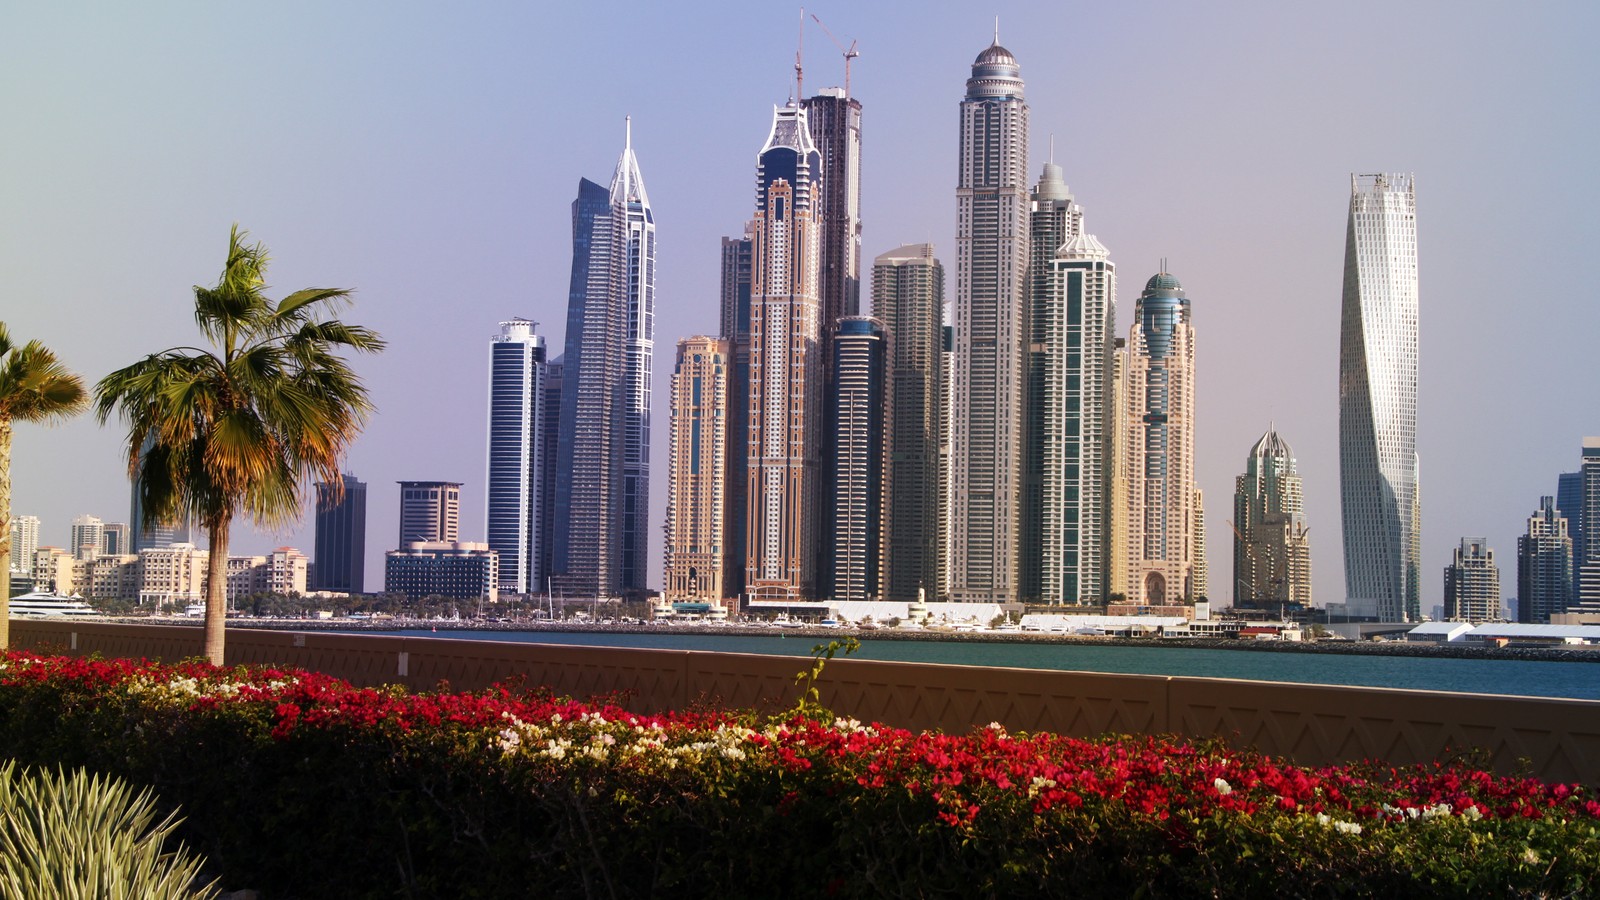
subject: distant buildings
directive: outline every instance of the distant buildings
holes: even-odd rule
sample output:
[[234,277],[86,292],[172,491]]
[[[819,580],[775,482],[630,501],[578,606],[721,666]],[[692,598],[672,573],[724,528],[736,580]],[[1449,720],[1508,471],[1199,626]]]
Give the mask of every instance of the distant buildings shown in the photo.
[[541,513],[545,504],[542,418],[545,408],[545,340],[535,332],[536,322],[519,318],[500,323],[500,334],[491,339],[486,477],[486,532],[488,546],[498,554],[499,590],[517,595],[543,591],[545,573],[541,567]]
[[1416,427],[1418,320],[1416,201],[1411,175],[1353,175],[1346,244],[1340,360],[1340,466],[1346,593],[1352,610],[1369,608],[1383,622],[1419,619],[1420,514]]
[[950,574],[950,600],[1004,603],[1020,599],[1018,548],[1024,436],[1023,346],[1029,249],[1028,110],[1017,58],[996,42],[975,58],[960,107],[957,198],[956,285],[953,318],[954,328]]
[[338,491],[329,483],[317,483],[313,553],[314,564],[309,583],[311,590],[360,594],[365,592],[364,580],[367,507],[367,485],[352,474],[342,475]]
[[888,339],[881,320],[862,316],[846,316],[837,321],[831,343],[830,384],[832,393],[827,404],[833,452],[827,461],[831,526],[829,534],[832,596],[835,600],[858,601],[880,598],[883,593],[885,504],[891,500],[886,479],[885,432],[887,421],[892,415],[888,385]]
[[1234,501],[1234,604],[1236,608],[1279,611],[1289,604],[1309,608],[1312,598],[1310,547],[1304,513],[1302,484],[1291,448],[1271,427],[1252,447],[1246,463],[1246,473],[1237,477]]
[[1572,599],[1573,543],[1569,533],[1569,522],[1556,507],[1552,496],[1541,497],[1539,509],[1528,519],[1526,534],[1518,537],[1517,593],[1519,622],[1530,624],[1550,624],[1552,615],[1565,613]]
[[1462,538],[1460,546],[1455,550],[1452,564],[1444,569],[1444,611],[1446,620],[1479,623],[1502,618],[1499,572],[1494,562],[1494,553],[1487,546],[1484,537]]
[[1126,352],[1125,460],[1123,470],[1128,500],[1128,602],[1146,606],[1190,604],[1205,595],[1204,570],[1197,571],[1204,529],[1194,477],[1194,336],[1190,303],[1178,279],[1164,271],[1151,277],[1137,302]]
[[744,573],[730,569],[726,539],[727,458],[730,358],[726,339],[699,336],[679,340],[671,391],[668,499],[666,513],[663,593],[670,600],[716,601],[739,593],[737,581]]
[[823,377],[819,329],[817,179],[823,161],[811,138],[804,110],[793,104],[775,109],[772,129],[758,157],[757,195],[752,244],[749,388],[745,506],[746,594],[757,600],[806,600],[815,599],[819,541],[818,492]]
[[129,525],[125,523],[105,523],[102,530],[103,538],[101,553],[105,555],[124,555],[132,552],[131,537],[131,530]]
[[722,339],[726,341],[729,360],[727,392],[727,438],[726,445],[723,543],[726,560],[725,591],[734,596],[743,595],[746,577],[748,464],[749,460],[749,416],[750,332],[753,234],[754,222],[746,223],[742,238],[723,237],[721,241],[720,318]]
[[459,512],[461,483],[437,481],[400,481],[400,507],[399,546],[403,547],[412,542],[453,542],[459,540]]
[[872,305],[875,316],[883,322],[888,341],[890,382],[887,490],[893,499],[884,519],[886,563],[882,600],[916,601],[921,589],[930,600],[941,594],[943,475],[941,444],[945,427],[943,327],[944,271],[930,244],[905,245],[876,257],[872,272]]

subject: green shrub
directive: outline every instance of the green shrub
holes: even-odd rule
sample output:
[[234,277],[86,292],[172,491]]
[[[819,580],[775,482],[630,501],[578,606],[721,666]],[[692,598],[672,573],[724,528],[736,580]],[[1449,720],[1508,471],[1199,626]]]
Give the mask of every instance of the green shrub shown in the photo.
[[98,900],[156,900],[211,897],[215,893],[211,884],[197,887],[204,861],[179,844],[174,852],[166,849],[168,840],[181,821],[174,812],[157,822],[156,803],[149,788],[136,793],[120,779],[90,774],[82,770],[19,770],[14,760],[0,765],[0,897],[21,900],[48,898]]

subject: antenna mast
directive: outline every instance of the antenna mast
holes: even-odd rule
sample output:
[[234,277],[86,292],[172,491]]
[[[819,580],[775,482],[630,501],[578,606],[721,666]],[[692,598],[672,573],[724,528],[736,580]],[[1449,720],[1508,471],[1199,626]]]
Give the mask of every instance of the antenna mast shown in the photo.
[[804,99],[803,82],[803,66],[802,61],[805,12],[801,6],[799,14],[797,50],[795,59],[796,99],[797,104]]

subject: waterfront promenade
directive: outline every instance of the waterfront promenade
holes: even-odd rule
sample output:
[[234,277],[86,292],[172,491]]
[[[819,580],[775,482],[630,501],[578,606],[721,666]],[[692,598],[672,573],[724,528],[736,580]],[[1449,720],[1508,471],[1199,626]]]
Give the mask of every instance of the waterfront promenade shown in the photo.
[[[1545,779],[1600,785],[1600,701],[1502,696],[1148,675],[1128,675],[834,659],[818,684],[823,704],[843,715],[910,728],[961,732],[996,721],[1017,732],[1048,731],[1082,737],[1113,733],[1216,737],[1311,766],[1373,758],[1399,765],[1432,762],[1466,752],[1503,773],[1524,771]],[[611,696],[641,713],[706,705],[771,710],[790,705],[797,695],[796,673],[805,666],[794,657],[699,651],[600,647],[298,630],[229,628],[227,661],[231,664],[283,665],[323,672],[361,685],[400,684],[416,689],[478,690],[496,682],[516,681],[576,697]],[[59,620],[13,622],[13,647],[172,661],[199,655],[201,633],[194,627]]]

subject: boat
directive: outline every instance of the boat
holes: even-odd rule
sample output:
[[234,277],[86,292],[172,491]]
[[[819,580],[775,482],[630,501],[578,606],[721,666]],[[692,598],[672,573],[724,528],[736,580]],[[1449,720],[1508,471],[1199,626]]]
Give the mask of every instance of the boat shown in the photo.
[[69,597],[43,592],[35,591],[9,599],[10,617],[41,617],[99,616],[98,612],[78,596]]

